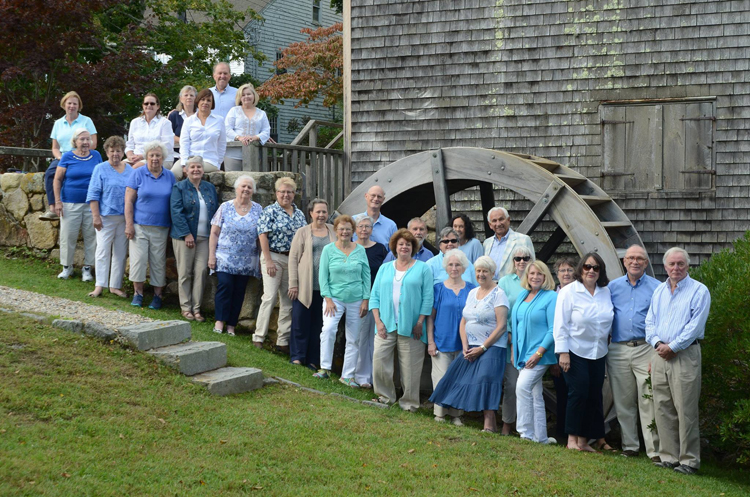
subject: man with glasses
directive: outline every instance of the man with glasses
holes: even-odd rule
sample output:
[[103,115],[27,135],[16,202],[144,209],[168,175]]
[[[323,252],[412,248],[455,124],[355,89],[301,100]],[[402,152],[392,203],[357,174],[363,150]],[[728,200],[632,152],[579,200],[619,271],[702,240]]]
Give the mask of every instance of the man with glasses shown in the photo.
[[612,281],[609,285],[614,312],[611,340],[608,350],[607,363],[615,407],[622,434],[622,455],[626,457],[638,457],[639,451],[638,421],[639,417],[647,456],[655,462],[659,462],[659,437],[652,425],[654,418],[654,409],[651,389],[649,387],[649,366],[655,355],[645,338],[645,322],[653,293],[659,285],[659,281],[645,273],[649,263],[648,256],[644,248],[638,245],[631,245],[622,260],[627,274]]
[[699,402],[701,386],[701,349],[700,342],[703,338],[711,301],[707,286],[690,278],[688,273],[690,260],[688,253],[683,249],[674,246],[665,253],[663,263],[669,279],[658,286],[654,292],[646,319],[646,340],[657,350],[651,365],[652,384],[656,426],[659,434],[659,451],[660,461],[655,465],[687,475],[695,474],[700,466]]
[[[427,224],[420,218],[415,217],[410,220],[407,225],[407,229],[412,233],[419,243],[419,250],[413,255],[413,259],[419,260],[423,262],[426,262],[434,257],[434,254],[423,245],[424,239],[427,233]],[[397,259],[391,251],[383,262],[389,262]],[[374,232],[372,237],[374,240]]]
[[494,207],[487,213],[487,219],[491,229],[495,232],[495,236],[486,239],[483,245],[484,251],[484,255],[490,256],[496,263],[496,270],[493,280],[497,281],[503,276],[512,272],[514,267],[511,255],[515,253],[516,249],[523,246],[527,247],[532,254],[535,253],[533,244],[529,236],[521,233],[518,233],[510,229],[510,217],[508,211],[502,207]]
[[[397,227],[394,221],[381,214],[381,207],[385,200],[385,191],[379,186],[374,186],[369,189],[365,195],[367,206],[366,211],[354,217],[357,219],[361,216],[368,216],[373,220],[372,233],[370,238],[374,241],[388,247],[392,235],[397,231]],[[358,240],[355,232],[354,241]]]

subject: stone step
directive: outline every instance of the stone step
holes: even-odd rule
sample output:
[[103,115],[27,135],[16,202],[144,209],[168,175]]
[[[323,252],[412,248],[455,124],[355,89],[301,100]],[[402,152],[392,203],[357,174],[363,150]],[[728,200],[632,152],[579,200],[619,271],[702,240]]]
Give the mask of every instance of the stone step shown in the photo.
[[263,378],[262,371],[256,368],[234,367],[225,367],[216,370],[203,373],[193,376],[193,382],[206,386],[210,393],[221,396],[242,393],[263,387]]
[[227,348],[225,343],[221,342],[190,342],[158,348],[150,350],[147,352],[181,373],[190,376],[224,367],[227,361]]
[[175,320],[173,321],[157,321],[144,323],[123,327],[119,329],[120,334],[124,337],[137,349],[143,351],[176,344],[187,341],[191,338],[191,328],[189,322]]

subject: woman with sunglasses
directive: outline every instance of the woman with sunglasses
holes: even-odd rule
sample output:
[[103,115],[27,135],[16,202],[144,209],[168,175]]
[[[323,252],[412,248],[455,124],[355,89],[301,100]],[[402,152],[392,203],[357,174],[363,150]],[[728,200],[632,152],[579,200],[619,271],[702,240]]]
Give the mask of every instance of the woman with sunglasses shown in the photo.
[[135,169],[146,164],[144,148],[145,144],[155,141],[161,142],[167,149],[167,154],[163,159],[163,167],[171,169],[173,160],[174,140],[174,135],[171,122],[160,114],[160,103],[158,97],[153,93],[147,93],[143,99],[141,115],[131,121],[129,129],[125,152],[127,157],[126,161]]
[[[512,343],[512,331],[510,319],[508,322],[508,345],[507,363],[504,374],[502,413],[503,426],[501,434],[509,436],[516,421],[517,410],[516,405],[516,385],[518,377],[518,370],[512,366],[514,359]],[[512,310],[520,293],[524,290],[521,285],[521,280],[528,264],[535,259],[534,253],[524,246],[519,246],[513,253],[513,271],[500,279],[497,285],[505,292],[509,302],[509,315]]]
[[613,310],[604,261],[598,254],[592,252],[585,255],[576,268],[575,281],[560,290],[556,304],[553,335],[555,342],[555,350],[569,390],[566,417],[567,447],[574,450],[596,452],[589,444],[587,440],[603,438],[605,433],[603,412],[602,389],[605,373],[605,358],[608,348],[607,342],[613,319]]

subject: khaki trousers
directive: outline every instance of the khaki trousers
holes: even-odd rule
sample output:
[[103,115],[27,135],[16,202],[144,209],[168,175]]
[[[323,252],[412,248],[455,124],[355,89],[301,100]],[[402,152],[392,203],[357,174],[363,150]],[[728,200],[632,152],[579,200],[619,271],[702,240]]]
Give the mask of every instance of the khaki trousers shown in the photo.
[[263,294],[261,298],[261,303],[256,321],[256,329],[252,339],[256,342],[263,342],[267,336],[272,312],[278,297],[280,301],[279,306],[277,333],[277,346],[288,346],[291,332],[291,326],[292,302],[288,295],[288,256],[271,251],[271,257],[277,269],[274,277],[268,276],[266,261],[264,256],[261,252],[260,258],[263,286]]
[[658,356],[652,347],[647,343],[633,347],[624,344],[612,342],[609,346],[607,361],[610,382],[616,411],[622,434],[622,446],[623,450],[639,451],[640,443],[638,432],[638,420],[640,420],[646,451],[649,458],[659,456],[659,437],[656,431],[648,428],[654,420],[654,406],[652,390],[648,388],[649,372],[649,366]]
[[517,415],[516,396],[516,390],[519,371],[509,362],[505,366],[502,394],[503,392],[503,397],[501,405],[502,419],[503,423],[511,424],[516,422]]
[[173,238],[172,241],[178,275],[178,290],[180,306],[183,312],[200,312],[208,270],[207,261],[208,263],[209,250],[208,237],[196,237],[194,248],[188,248],[183,240]]
[[394,354],[398,355],[399,370],[403,395],[398,401],[401,408],[408,411],[413,411],[419,408],[420,381],[426,346],[421,340],[399,335],[395,331],[387,334],[385,339],[380,338],[376,333],[374,341],[373,364],[373,385],[375,394],[386,399],[389,404],[394,403],[397,398],[394,380]]
[[[462,351],[457,351],[455,352],[440,352],[436,355],[431,357],[431,377],[434,390],[445,374],[448,368],[458,355],[462,354]],[[453,408],[447,408],[434,404],[434,416],[443,417],[447,415],[453,417],[458,417],[462,415],[464,411]]]
[[146,281],[147,266],[149,269],[149,279],[152,287],[164,287],[166,283],[166,251],[169,234],[169,227],[153,226],[135,224],[135,237],[129,241],[130,267],[129,279],[133,282],[141,283]]
[[652,364],[652,381],[656,423],[659,435],[660,457],[663,462],[677,463],[698,469],[700,465],[699,410],[699,402],[701,387],[701,347],[697,343],[678,353],[674,359],[667,362],[655,354]]
[[84,266],[91,266],[95,264],[96,258],[96,231],[93,225],[93,220],[91,211],[88,203],[63,203],[63,215],[60,221],[60,230],[59,234],[60,244],[60,263],[64,266],[73,266],[74,260],[74,255],[79,234],[82,229],[83,232],[84,244]]

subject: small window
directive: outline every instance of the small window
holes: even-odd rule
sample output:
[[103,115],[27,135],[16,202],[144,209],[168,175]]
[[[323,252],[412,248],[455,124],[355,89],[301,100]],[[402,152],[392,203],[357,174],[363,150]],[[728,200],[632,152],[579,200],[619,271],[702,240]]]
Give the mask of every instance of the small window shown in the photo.
[[[276,68],[275,73],[275,74],[279,75],[287,73],[287,70],[282,68]],[[277,50],[276,55],[276,59],[274,60],[278,61],[283,58],[283,53]]]
[[270,138],[274,140],[273,141],[278,143],[278,115],[275,115],[269,118],[270,132]]
[[320,24],[321,0],[313,0],[312,17],[312,22],[315,24]]
[[602,187],[608,191],[622,191],[635,192],[711,190],[714,186],[714,156],[715,106],[713,100],[631,103],[610,103],[601,105],[602,149],[603,160]]

